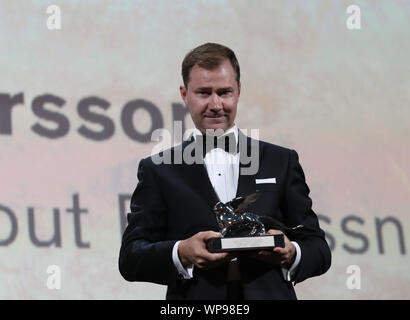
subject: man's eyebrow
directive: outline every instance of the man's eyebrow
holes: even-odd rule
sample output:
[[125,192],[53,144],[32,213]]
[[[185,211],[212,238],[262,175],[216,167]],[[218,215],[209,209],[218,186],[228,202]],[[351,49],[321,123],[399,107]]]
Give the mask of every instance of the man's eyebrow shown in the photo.
[[233,87],[229,86],[228,87],[218,88],[217,91],[224,91],[233,90]]
[[[198,87],[200,88],[196,88],[195,91],[211,91],[214,89],[211,87]],[[228,87],[224,87],[216,89],[217,92],[231,90],[233,90],[233,87],[229,86]]]

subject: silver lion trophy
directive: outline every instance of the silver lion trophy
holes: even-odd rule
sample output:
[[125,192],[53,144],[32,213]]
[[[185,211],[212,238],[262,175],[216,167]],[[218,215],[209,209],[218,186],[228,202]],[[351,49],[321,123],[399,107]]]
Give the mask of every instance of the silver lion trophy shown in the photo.
[[247,207],[258,199],[260,194],[258,191],[245,197],[238,197],[226,203],[218,202],[213,209],[216,215],[217,222],[223,238],[212,238],[207,241],[206,246],[208,251],[213,252],[243,251],[267,249],[271,249],[275,247],[284,247],[284,234],[267,235],[266,232],[271,228],[282,229],[279,221],[267,216],[261,216],[247,211]]

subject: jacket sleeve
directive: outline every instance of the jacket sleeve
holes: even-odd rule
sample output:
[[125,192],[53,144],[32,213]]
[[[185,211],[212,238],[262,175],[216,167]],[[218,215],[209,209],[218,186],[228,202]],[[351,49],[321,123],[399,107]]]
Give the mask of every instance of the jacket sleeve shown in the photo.
[[131,199],[131,213],[127,214],[128,225],[123,234],[119,258],[119,269],[122,276],[128,281],[144,281],[167,285],[171,279],[175,277],[176,271],[172,258],[172,250],[176,241],[172,240],[165,240],[166,236],[167,220],[167,209],[159,188],[158,183],[155,179],[152,166],[155,165],[148,159],[144,159],[140,161],[137,177],[139,181]]
[[300,282],[310,277],[321,275],[329,269],[331,264],[331,251],[325,239],[324,231],[320,228],[317,216],[312,209],[312,201],[309,196],[310,191],[305,181],[304,173],[299,161],[297,152],[291,149],[289,157],[289,161],[286,182],[286,189],[284,205],[284,213],[285,225],[293,227],[300,225],[304,226],[303,231],[289,239],[295,241],[299,244],[301,251],[301,259],[296,272],[292,279],[295,283]]

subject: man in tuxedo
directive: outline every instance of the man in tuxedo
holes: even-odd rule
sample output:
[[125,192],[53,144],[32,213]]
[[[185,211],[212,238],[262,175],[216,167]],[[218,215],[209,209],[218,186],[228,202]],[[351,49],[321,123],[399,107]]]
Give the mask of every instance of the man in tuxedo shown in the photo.
[[[321,275],[329,269],[331,261],[331,253],[312,207],[303,171],[295,151],[251,138],[243,134],[234,123],[241,89],[239,64],[232,50],[219,44],[207,43],[196,48],[187,54],[182,64],[182,75],[184,84],[180,88],[181,97],[188,108],[196,128],[191,138],[178,146],[165,151],[173,160],[168,163],[158,163],[153,156],[141,160],[138,169],[138,183],[131,200],[131,211],[128,215],[128,225],[123,235],[118,267],[122,275],[127,281],[145,281],[168,285],[166,299],[296,299],[293,285],[310,277]],[[266,233],[275,234],[301,227],[299,232],[285,232],[285,248],[276,247],[272,250],[258,250],[248,253],[211,253],[206,248],[206,240],[221,236],[213,208],[218,201],[227,202],[236,197],[249,195],[259,189],[260,197],[248,207],[250,212],[271,217],[281,222],[287,229],[269,229]],[[198,148],[210,133],[219,139],[226,137],[234,148],[223,149],[215,146]],[[186,154],[197,158],[199,152],[201,161],[187,161]],[[181,162],[175,161],[178,151],[184,155]],[[241,161],[250,155],[250,162]]]

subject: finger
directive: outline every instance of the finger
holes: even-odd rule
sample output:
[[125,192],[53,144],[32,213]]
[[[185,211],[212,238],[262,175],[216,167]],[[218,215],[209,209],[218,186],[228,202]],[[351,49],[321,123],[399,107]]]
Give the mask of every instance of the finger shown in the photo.
[[272,254],[272,252],[267,250],[262,250],[258,252],[258,255],[265,256],[271,256]]
[[210,262],[213,262],[225,259],[227,258],[228,254],[227,252],[217,253],[210,253],[209,251],[205,250],[204,251],[201,255],[202,258],[205,259]]
[[218,238],[222,237],[222,234],[218,232],[212,231],[207,231],[202,234],[202,239],[205,241],[211,238]]
[[274,252],[279,254],[280,255],[285,255],[287,252],[288,251],[284,248],[279,247],[275,247],[273,250]]
[[283,232],[279,230],[273,229],[269,229],[266,234],[273,235],[282,234]]

